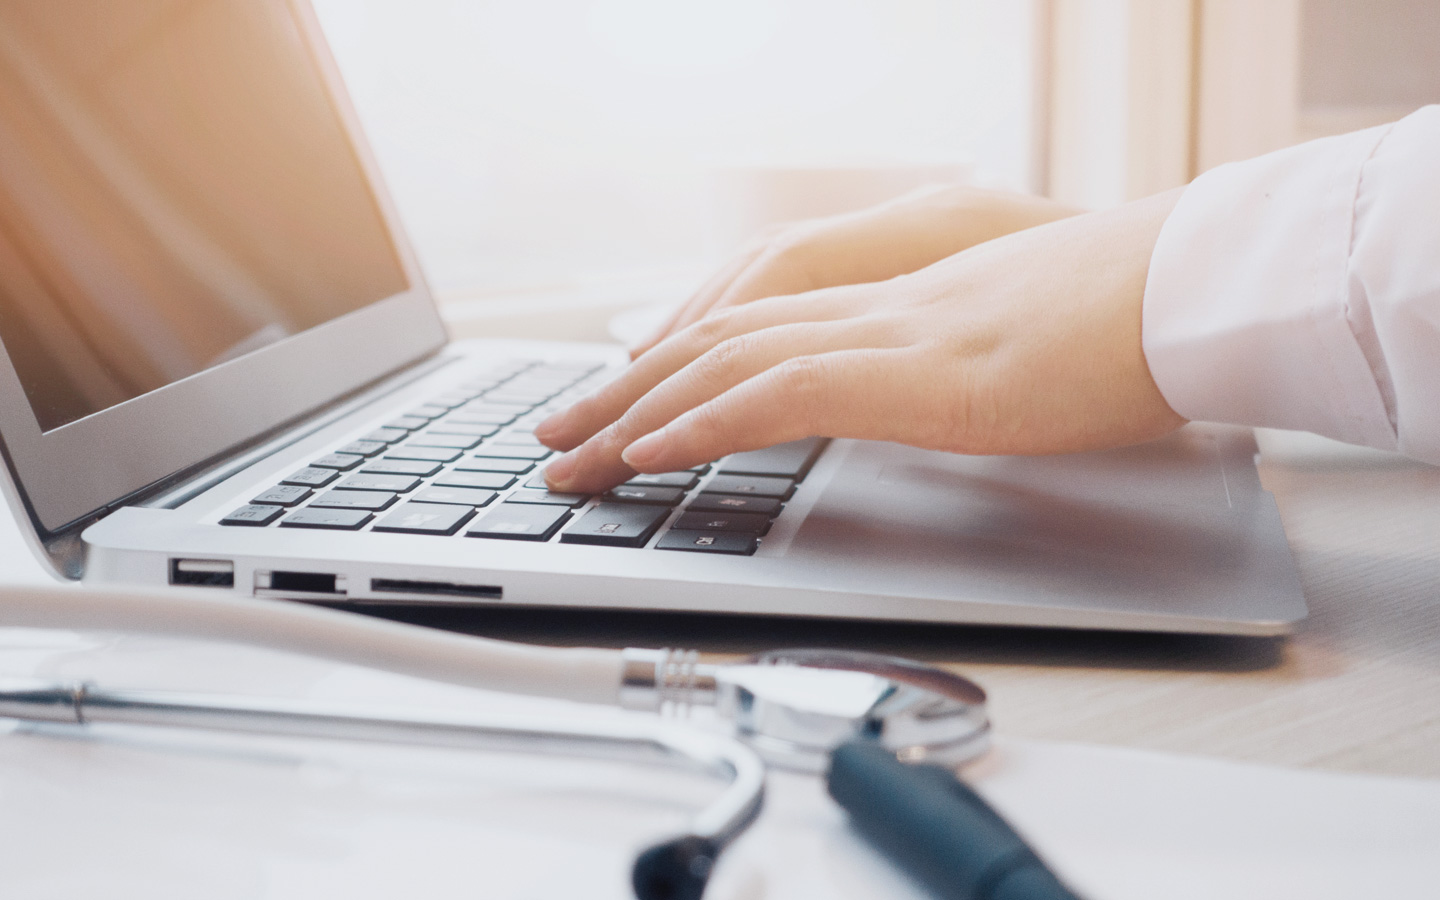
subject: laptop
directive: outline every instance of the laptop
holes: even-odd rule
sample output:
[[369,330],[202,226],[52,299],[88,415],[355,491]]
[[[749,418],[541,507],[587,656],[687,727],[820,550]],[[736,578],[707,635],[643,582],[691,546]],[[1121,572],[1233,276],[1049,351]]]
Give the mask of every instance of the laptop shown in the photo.
[[351,605],[437,604],[663,611],[1260,635],[1286,633],[1306,610],[1274,500],[1260,485],[1250,431],[1195,424],[1152,444],[1099,453],[1035,458],[960,456],[887,444],[819,438],[729,457],[688,471],[641,477],[600,497],[549,494],[540,475],[550,454],[530,433],[535,422],[622,371],[626,357],[614,346],[493,340],[450,343],[312,13],[304,0],[213,0],[184,4],[74,4],[13,0],[0,7],[0,425],[7,500],[56,575],[94,585],[186,586],[230,594]]

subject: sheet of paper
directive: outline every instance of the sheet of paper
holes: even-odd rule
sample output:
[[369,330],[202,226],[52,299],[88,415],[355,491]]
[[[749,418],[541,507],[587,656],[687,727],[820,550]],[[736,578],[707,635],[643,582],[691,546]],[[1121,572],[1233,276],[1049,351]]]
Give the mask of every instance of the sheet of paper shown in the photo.
[[[605,763],[117,727],[24,726],[0,734],[0,875],[4,896],[20,898],[316,898],[625,898],[635,850],[678,829],[716,787],[697,776]],[[1440,783],[1294,771],[1114,749],[1004,739],[1003,724],[994,752],[966,773],[1082,894],[1095,900],[1237,898],[1433,897],[1440,868]],[[92,679],[106,686],[232,692],[408,709],[534,711],[605,718],[626,713],[470,691],[249,648],[154,639],[96,637],[59,632],[0,630],[0,674]],[[814,777],[774,774],[765,811],[757,826],[731,850],[712,882],[709,900],[918,900],[925,896],[858,839]]]

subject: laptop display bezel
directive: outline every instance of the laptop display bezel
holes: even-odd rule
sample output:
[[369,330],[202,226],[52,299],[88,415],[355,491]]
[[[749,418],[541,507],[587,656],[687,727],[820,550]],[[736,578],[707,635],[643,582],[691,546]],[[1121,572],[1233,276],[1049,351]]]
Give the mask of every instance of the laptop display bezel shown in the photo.
[[221,457],[227,452],[437,351],[449,339],[346,92],[309,0],[278,0],[291,11],[381,214],[410,289],[230,361],[47,432],[42,432],[8,353],[0,345],[0,448],[30,520],[43,538],[89,518],[116,501]]

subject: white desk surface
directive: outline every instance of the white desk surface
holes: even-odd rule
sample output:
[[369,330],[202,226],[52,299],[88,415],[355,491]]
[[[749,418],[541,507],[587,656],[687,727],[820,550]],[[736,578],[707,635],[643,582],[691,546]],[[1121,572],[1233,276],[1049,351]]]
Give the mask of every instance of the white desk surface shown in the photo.
[[[1298,435],[1262,434],[1264,481],[1277,496],[1313,614],[1297,636],[1283,642],[1135,638],[1048,633],[899,630],[869,643],[952,664],[987,686],[1001,737],[995,752],[968,774],[1084,894],[1094,898],[1427,896],[1440,877],[1440,669],[1440,470]],[[625,897],[624,872],[635,847],[677,825],[702,785],[606,771],[589,764],[540,765],[500,758],[114,729],[83,737],[43,728],[0,731],[0,894],[9,897],[449,897]],[[89,675],[115,686],[185,687],[341,700],[447,704],[478,702],[458,691],[261,651],[150,640],[0,630],[0,674]],[[811,779],[776,777],[767,814],[715,877],[711,899],[910,897],[920,896],[859,843]],[[0,521],[0,577],[12,582],[43,578],[8,521]],[[770,643],[771,633],[711,643]]]

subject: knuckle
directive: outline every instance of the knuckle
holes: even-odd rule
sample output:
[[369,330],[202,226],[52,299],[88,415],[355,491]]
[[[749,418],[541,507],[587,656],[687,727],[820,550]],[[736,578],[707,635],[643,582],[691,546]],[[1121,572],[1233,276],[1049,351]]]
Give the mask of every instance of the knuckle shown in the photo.
[[715,308],[686,328],[691,343],[705,347],[710,347],[727,338],[735,314],[727,308]]
[[785,406],[807,434],[817,433],[822,409],[828,398],[828,389],[830,364],[815,356],[803,356],[788,360],[780,366],[777,375],[785,400]]
[[751,352],[754,344],[753,338],[747,334],[723,339],[695,361],[695,377],[697,382],[705,388],[718,389],[728,384],[733,378],[733,373],[741,364],[741,360]]

